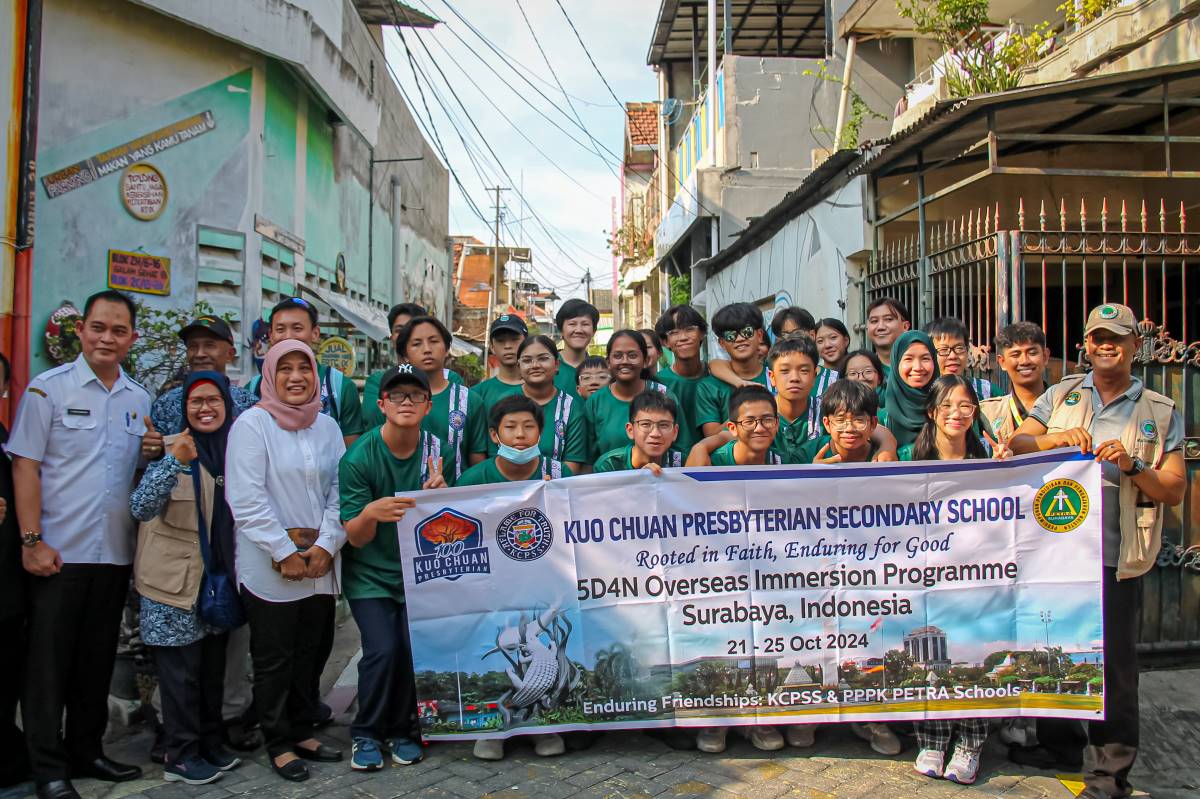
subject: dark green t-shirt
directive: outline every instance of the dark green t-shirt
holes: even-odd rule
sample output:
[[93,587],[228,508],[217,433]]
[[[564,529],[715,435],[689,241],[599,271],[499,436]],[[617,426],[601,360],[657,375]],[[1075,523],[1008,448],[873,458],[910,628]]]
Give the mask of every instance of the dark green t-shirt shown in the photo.
[[674,396],[679,405],[678,421],[679,433],[674,447],[684,452],[689,452],[692,446],[703,437],[700,432],[700,425],[696,422],[697,400],[700,386],[708,375],[706,366],[699,377],[683,377],[674,372],[670,366],[659,371],[654,379],[665,385]]
[[[512,482],[501,473],[496,464],[496,457],[491,457],[465,470],[455,484],[458,487]],[[542,457],[539,461],[539,468],[529,480],[545,479],[548,474],[552,479],[572,476],[572,472],[565,464]]]
[[810,441],[810,416],[807,411],[799,416],[795,421],[789,422],[780,414],[778,418],[779,426],[772,447],[780,456],[783,462],[789,464],[795,464],[809,462],[800,460],[802,448]]
[[572,395],[578,397],[576,380],[578,368],[564,361],[560,354],[557,372],[554,381],[555,386],[560,390]]
[[[382,376],[387,370],[381,369],[374,372],[367,377],[363,388],[362,417],[365,430],[380,426],[385,419],[377,404],[379,397],[379,387]],[[462,379],[457,373],[449,369],[443,369],[443,374],[449,383],[462,385]]]
[[[724,424],[728,419],[728,404],[733,387],[710,374],[702,380],[696,390],[695,409],[695,425],[700,431],[706,423]],[[767,370],[765,365],[753,381],[771,389],[767,374]]]
[[[716,466],[732,466],[737,465],[734,454],[734,447],[737,442],[736,439],[726,443],[712,453],[710,457],[711,465]],[[780,456],[773,449],[768,451],[766,459],[766,465],[778,465],[782,462]]]
[[486,413],[477,396],[472,395],[465,386],[451,383],[441,392],[433,396],[432,409],[422,422],[422,429],[444,440],[449,451],[453,452],[457,472],[444,471],[449,483],[452,474],[456,481],[462,469],[467,469],[469,455],[476,453],[486,454],[488,439]]
[[[811,464],[823,447],[830,444],[831,438],[827,433],[819,438],[807,441],[798,451],[798,459],[786,461],[793,464]],[[869,448],[868,460],[872,460],[878,451],[878,446],[872,441]],[[834,453],[832,449],[824,455],[830,458]]]
[[[428,478],[429,459],[442,457],[443,472],[448,484],[453,485],[454,466],[450,452],[436,436],[422,432],[420,443],[411,457],[402,460],[391,453],[383,439],[380,428],[374,428],[361,436],[340,460],[339,471],[340,517],[343,522],[357,517],[370,502],[402,492],[419,490]],[[342,549],[342,590],[347,599],[390,598],[399,602],[404,602],[403,574],[395,523],[378,523],[374,540],[360,548],[347,544]]]
[[522,383],[509,384],[502,381],[497,377],[492,377],[477,384],[470,389],[471,393],[478,396],[486,412],[490,411],[491,407],[498,401],[508,396],[522,393]]
[[[602,388],[590,396],[587,401],[584,414],[586,428],[585,434],[589,451],[588,462],[594,462],[600,454],[627,444],[630,440],[625,428],[629,421],[630,402],[621,400],[614,396],[610,385]],[[662,384],[652,381],[645,381],[645,389],[661,391],[675,398]]]
[[[611,450],[602,455],[594,464],[594,472],[598,473],[633,470],[632,459],[633,444],[631,443],[624,447]],[[660,461],[659,465],[665,467],[681,467],[684,462],[684,457],[681,451],[673,447],[667,450]]]
[[[585,401],[566,392],[559,390],[550,401],[541,406],[543,410],[543,427],[539,445],[542,455],[548,459],[561,461],[565,463],[588,463],[588,451],[584,415]],[[489,456],[496,455],[497,448],[489,436]]]

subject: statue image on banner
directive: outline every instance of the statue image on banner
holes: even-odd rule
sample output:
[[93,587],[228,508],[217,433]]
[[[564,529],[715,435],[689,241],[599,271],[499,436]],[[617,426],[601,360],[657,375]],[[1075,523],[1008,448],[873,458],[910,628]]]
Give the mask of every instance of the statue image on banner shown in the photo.
[[538,716],[570,705],[572,694],[581,683],[581,668],[568,658],[566,645],[573,628],[564,611],[552,606],[540,614],[534,611],[528,615],[522,611],[515,626],[509,626],[496,633],[496,647],[483,654],[485,659],[498,653],[509,662],[505,672],[513,687],[499,698],[498,705],[505,728],[518,724],[536,721]]

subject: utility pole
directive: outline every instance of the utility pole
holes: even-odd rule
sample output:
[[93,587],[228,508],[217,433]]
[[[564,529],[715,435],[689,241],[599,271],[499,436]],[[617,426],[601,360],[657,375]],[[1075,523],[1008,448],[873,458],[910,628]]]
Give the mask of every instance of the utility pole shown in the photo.
[[585,275],[581,281],[581,283],[586,284],[586,296],[585,298],[587,302],[591,303],[592,297],[592,285],[593,279],[589,268],[585,273]]
[[502,187],[497,186],[486,189],[495,192],[495,201],[493,265],[493,271],[487,312],[485,318],[485,331],[483,367],[485,378],[490,374],[488,364],[490,337],[486,334],[500,298],[500,266],[499,262],[500,236],[499,232],[501,212],[500,193],[509,189]]

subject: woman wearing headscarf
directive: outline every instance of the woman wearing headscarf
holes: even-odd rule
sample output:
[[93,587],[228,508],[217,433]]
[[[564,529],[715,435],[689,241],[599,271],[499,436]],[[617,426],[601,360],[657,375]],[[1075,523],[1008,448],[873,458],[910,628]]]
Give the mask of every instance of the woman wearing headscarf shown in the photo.
[[237,548],[236,570],[251,631],[255,703],[273,769],[286,780],[303,781],[310,776],[303,760],[330,762],[342,760],[342,752],[313,738],[313,719],[317,717],[319,678],[330,653],[340,566],[338,553],[347,537],[339,519],[338,463],[345,450],[340,426],[330,416],[322,414],[315,357],[306,343],[288,339],[270,347],[263,364],[260,403],[239,415],[229,435],[227,498],[235,520]]
[[930,385],[939,375],[934,346],[929,335],[921,331],[909,330],[899,336],[893,346],[891,363],[892,373],[884,388],[884,403],[879,415],[880,421],[887,426],[896,437],[898,446],[902,447],[913,442],[927,421],[926,404]]
[[199,371],[186,375],[181,396],[184,430],[170,442],[166,456],[150,464],[130,499],[131,513],[141,522],[134,566],[134,584],[140,595],[140,631],[143,642],[151,648],[158,669],[166,752],[164,779],[196,785],[211,783],[241,761],[222,744],[221,723],[225,653],[229,630],[211,628],[199,617],[197,601],[206,569],[201,551],[201,535],[207,536],[210,572],[229,573],[233,554],[233,519],[224,494],[226,448],[234,411],[228,378],[214,371]]

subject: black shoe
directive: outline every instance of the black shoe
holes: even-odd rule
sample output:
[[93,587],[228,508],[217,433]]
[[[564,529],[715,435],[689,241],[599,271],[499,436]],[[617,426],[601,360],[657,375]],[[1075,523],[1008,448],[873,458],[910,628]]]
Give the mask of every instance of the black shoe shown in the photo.
[[1082,750],[1074,751],[1067,751],[1052,749],[1043,745],[1031,747],[1021,747],[1013,745],[1009,747],[1009,759],[1016,764],[1032,768],[1049,771],[1066,771],[1071,772],[1078,771],[1082,766]]
[[334,721],[334,714],[332,708],[322,701],[318,701],[318,707],[316,717],[313,722],[313,728],[318,730],[330,726]]
[[261,747],[264,739],[254,727],[247,726],[240,722],[229,722],[224,728],[223,735],[226,743],[232,748],[241,752],[252,752]]
[[343,754],[341,750],[328,746],[324,744],[320,744],[316,749],[311,749],[295,745],[293,747],[293,751],[300,757],[306,760],[317,762],[340,762],[343,758]]
[[113,761],[103,755],[88,762],[75,764],[71,770],[73,777],[89,777],[109,782],[124,782],[141,778],[143,773],[139,767]]
[[150,751],[149,756],[150,760],[156,764],[163,765],[167,764],[166,741],[165,729],[161,726],[157,726],[155,734],[155,738]]
[[224,772],[229,771],[236,767],[241,763],[241,759],[232,751],[223,745],[218,743],[210,747],[202,748],[201,753],[203,759],[220,771]]
[[308,780],[310,776],[308,769],[302,760],[292,760],[282,766],[276,766],[274,758],[271,758],[271,764],[273,771],[286,780],[294,782],[302,782]]
[[73,785],[69,780],[55,780],[49,782],[37,785],[36,792],[38,799],[81,799]]

